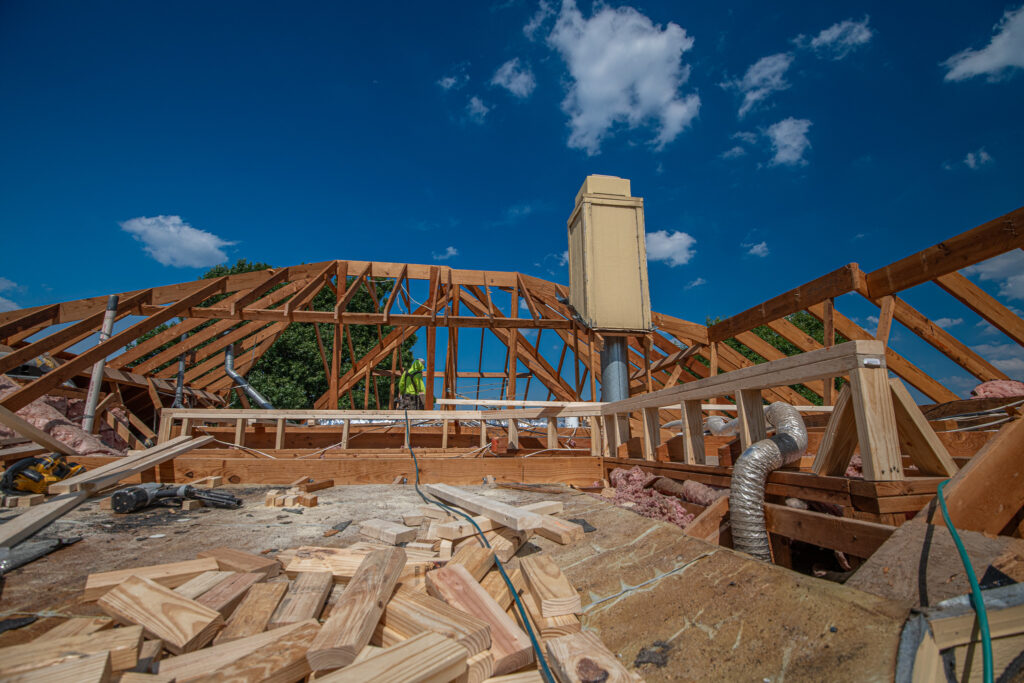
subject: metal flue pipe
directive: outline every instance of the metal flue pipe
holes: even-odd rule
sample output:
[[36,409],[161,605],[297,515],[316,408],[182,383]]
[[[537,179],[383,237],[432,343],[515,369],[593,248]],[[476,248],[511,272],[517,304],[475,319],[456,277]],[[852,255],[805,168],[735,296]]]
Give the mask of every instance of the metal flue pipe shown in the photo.
[[[94,364],[90,378],[85,409],[82,420],[82,429],[88,433],[92,432],[95,420],[95,414],[103,381],[103,374],[106,361],[105,356]],[[99,337],[98,345],[110,339],[117,313],[119,299],[118,295],[109,295]]]

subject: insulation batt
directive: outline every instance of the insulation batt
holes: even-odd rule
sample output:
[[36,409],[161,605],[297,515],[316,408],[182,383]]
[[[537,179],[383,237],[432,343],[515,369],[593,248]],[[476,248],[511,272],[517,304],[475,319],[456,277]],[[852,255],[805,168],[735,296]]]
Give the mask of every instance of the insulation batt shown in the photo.
[[1009,380],[993,380],[982,383],[972,390],[971,395],[976,398],[996,398],[1024,396],[1024,382]]
[[[615,504],[628,507],[642,516],[672,523],[682,528],[688,525],[695,518],[674,497],[662,495],[648,486],[656,477],[643,471],[639,466],[628,470],[620,468],[612,471],[609,476],[610,482],[615,488]],[[626,506],[626,502],[633,505]]]

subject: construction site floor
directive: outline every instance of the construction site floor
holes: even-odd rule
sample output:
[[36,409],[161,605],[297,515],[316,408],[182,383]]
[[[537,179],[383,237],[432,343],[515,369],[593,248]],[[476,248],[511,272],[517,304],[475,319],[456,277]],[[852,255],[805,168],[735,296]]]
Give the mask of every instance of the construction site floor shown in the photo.
[[[563,546],[536,536],[519,551],[520,556],[542,549],[553,557],[583,596],[583,627],[597,631],[608,646],[648,681],[709,680],[792,681],[871,681],[892,679],[900,631],[909,609],[902,604],[753,560],[737,552],[685,536],[677,526],[642,517],[599,497],[568,489],[558,495],[479,486],[466,488],[514,504],[560,499],[566,507],[560,517],[585,521],[591,528],[580,542]],[[161,507],[128,515],[114,515],[92,500],[51,525],[41,537],[79,537],[83,539],[7,575],[0,603],[0,619],[29,614],[40,616],[34,624],[0,634],[0,648],[32,639],[60,622],[48,615],[75,616],[101,614],[96,604],[79,600],[88,573],[192,559],[201,551],[222,545],[267,554],[304,545],[344,547],[360,539],[359,522],[373,517],[396,521],[422,503],[411,485],[360,485],[318,490],[319,505],[296,514],[262,504],[268,487],[227,486],[222,488],[243,499],[245,506],[237,510],[204,509],[190,512]],[[345,521],[353,522],[345,531],[326,538],[324,532]]]

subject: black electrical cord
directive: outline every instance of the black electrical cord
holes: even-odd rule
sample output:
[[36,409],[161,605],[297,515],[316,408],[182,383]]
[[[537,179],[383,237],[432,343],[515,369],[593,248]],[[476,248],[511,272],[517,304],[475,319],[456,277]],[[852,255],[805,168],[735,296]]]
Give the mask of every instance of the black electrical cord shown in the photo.
[[[525,610],[516,590],[499,559],[495,556],[494,561],[517,607],[523,624],[529,637],[542,673],[547,683],[556,683],[547,663]],[[417,457],[411,445],[410,422],[407,409],[405,414],[405,435],[409,450],[414,462],[415,476],[414,488],[424,502],[435,505],[453,514],[459,515],[471,523],[480,539],[486,548],[492,548],[481,529],[471,516],[458,509],[449,506],[441,502],[427,497],[419,488],[419,482],[420,476]]]

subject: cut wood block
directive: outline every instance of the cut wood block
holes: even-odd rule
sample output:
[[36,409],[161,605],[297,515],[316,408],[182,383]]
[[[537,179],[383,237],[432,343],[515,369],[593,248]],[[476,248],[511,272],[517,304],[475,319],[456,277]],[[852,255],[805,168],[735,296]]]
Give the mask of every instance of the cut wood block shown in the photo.
[[360,533],[370,538],[394,545],[413,541],[416,537],[417,530],[396,523],[378,519],[371,519],[364,522],[360,525]]
[[85,635],[109,628],[113,625],[113,618],[102,616],[100,617],[77,617],[69,619],[51,629],[34,640],[68,637],[79,635]]
[[[509,561],[528,538],[532,531],[518,532],[501,526],[498,530],[485,532],[484,536],[498,559],[503,562]],[[468,547],[484,547],[478,536],[472,536],[459,541],[454,547],[456,552]]]
[[174,679],[155,674],[138,672],[126,672],[118,679],[117,683],[175,683]]
[[431,572],[427,576],[427,589],[430,594],[467,613],[488,623],[491,629],[491,650],[495,660],[494,672],[498,674],[511,673],[534,661],[531,643],[528,637],[473,578],[463,565],[453,565]]
[[149,674],[156,670],[157,663],[161,658],[163,651],[163,642],[157,638],[152,640],[145,640],[139,648],[138,659],[136,666],[131,671],[143,674]]
[[285,581],[281,581],[273,583],[257,583],[250,588],[227,622],[226,626],[214,641],[219,644],[261,633],[266,629],[272,615],[289,587],[289,583]]
[[46,498],[44,494],[31,494],[27,495],[15,496],[16,503],[16,507],[29,507],[43,503]]
[[521,559],[520,567],[527,587],[539,603],[542,616],[549,618],[563,615],[578,614],[582,612],[581,597],[553,560],[545,554],[538,553]]
[[277,497],[281,495],[281,491],[276,489],[265,492],[265,506],[272,507],[276,505],[276,501]]
[[436,540],[441,540],[438,532],[439,522],[436,520],[430,520],[427,524],[425,529],[419,529],[417,535],[417,539],[426,542],[432,542]]
[[369,643],[385,605],[391,597],[405,564],[405,552],[400,548],[390,548],[372,552],[367,555],[337,603],[332,609],[331,614],[306,654],[311,669],[317,671],[336,669],[350,665],[362,649]]
[[412,527],[417,527],[421,525],[426,518],[423,514],[412,513],[402,515],[403,524]]
[[523,604],[527,611],[535,631],[544,639],[548,639],[581,632],[581,624],[578,618],[572,614],[563,615],[552,617],[544,617],[541,612],[541,608],[537,600],[529,590],[524,590],[520,597]]
[[287,496],[285,495],[279,495],[275,497],[273,502],[273,506],[278,507],[282,507],[286,506],[286,502]]
[[209,643],[224,622],[219,613],[190,599],[182,597],[173,591],[149,579],[137,576],[131,576],[99,599],[97,603],[108,614],[124,624],[137,624],[142,626],[150,637],[162,640],[166,649],[175,654],[194,651]]
[[456,518],[445,510],[435,505],[420,505],[418,510],[424,517],[443,522],[454,521]]
[[385,646],[409,638],[422,632],[431,631],[450,638],[461,644],[472,656],[489,650],[491,644],[490,629],[488,623],[451,606],[442,600],[405,588],[399,588],[385,607],[377,630],[389,630],[397,639],[391,642],[385,641]]
[[[487,573],[481,582],[481,586],[499,605],[504,610],[508,610],[514,599],[500,571],[496,568]],[[525,585],[520,568],[510,571],[506,567],[506,572],[517,593],[523,590]]]
[[499,676],[494,676],[485,680],[485,683],[546,683],[539,670],[532,670]]
[[428,492],[437,497],[495,521],[503,525],[518,531],[535,529],[541,525],[541,520],[539,515],[535,513],[521,510],[507,504],[445,484],[429,484],[424,487]]
[[200,500],[190,499],[186,499],[182,501],[180,509],[184,511],[191,511],[199,509],[204,507],[204,503]]
[[[296,549],[293,557],[287,562],[285,571],[290,576],[296,576],[299,572],[318,571],[330,571],[334,576],[335,582],[345,583],[352,577],[365,556],[375,550],[380,550],[382,546],[364,542],[360,542],[346,548],[334,548],[307,546]],[[425,572],[434,567],[436,558],[434,553],[406,549],[406,564],[401,577],[402,581],[424,576]]]
[[143,577],[169,588],[175,588],[208,571],[215,571],[219,569],[217,562],[211,558],[201,558],[181,562],[132,568],[100,573],[90,574],[87,578],[83,598],[87,601],[95,600],[131,576]]
[[584,530],[582,526],[576,523],[561,519],[548,515],[542,516],[543,524],[535,531],[538,535],[563,545],[582,540],[584,534]]
[[451,559],[453,552],[453,543],[449,540],[441,540],[438,545],[437,554],[438,560],[443,561]]
[[5,680],[10,676],[80,658],[84,656],[109,652],[112,671],[122,671],[133,668],[137,664],[138,653],[143,637],[143,629],[140,625],[122,628],[108,629],[90,634],[50,639],[48,638],[0,648],[0,679]]
[[179,586],[174,589],[176,593],[190,599],[194,599],[211,589],[225,579],[235,574],[235,572],[228,571],[212,570],[199,575]]
[[477,543],[467,545],[456,551],[447,566],[458,564],[464,566],[475,581],[481,581],[487,573],[494,565],[495,554],[493,549],[483,547]]
[[360,662],[317,679],[317,683],[418,683],[450,681],[459,677],[466,671],[468,654],[464,647],[452,640],[431,632],[424,632],[378,653]]
[[107,683],[112,680],[112,674],[110,652],[105,652],[68,660],[47,667],[3,677],[4,683]]
[[277,560],[263,556],[236,549],[224,547],[213,548],[196,554],[198,558],[213,558],[221,570],[227,570],[242,573],[262,573],[269,579],[278,575],[281,570],[281,565]]
[[300,506],[307,507],[316,507],[318,504],[318,497],[314,495],[308,494],[301,494],[297,496],[297,502]]
[[[463,519],[459,519],[440,525],[437,529],[437,533],[442,539],[457,540],[476,534],[476,529],[472,523]],[[563,507],[562,503],[556,502],[542,501],[515,508],[516,509],[541,515],[548,515],[557,513],[562,511]],[[495,530],[505,526],[483,515],[473,516],[473,522],[484,532]]]
[[359,662],[380,653],[385,648],[372,645],[366,645],[356,658],[353,663]]
[[485,651],[472,656],[467,659],[467,669],[463,674],[455,679],[455,683],[481,683],[490,677],[493,672],[494,661],[493,657],[489,651]]
[[283,497],[282,506],[287,507],[293,507],[297,505],[298,495],[285,495]]
[[305,623],[282,637],[222,667],[199,679],[203,683],[225,683],[237,681],[257,681],[273,683],[290,683],[304,679],[311,671],[305,656],[307,651],[321,629],[314,623]]
[[325,480],[321,480],[299,485],[298,488],[305,493],[311,493],[320,490],[332,487],[334,486],[334,479],[327,479]]
[[281,602],[276,609],[268,625],[270,629],[318,617],[333,586],[334,580],[331,572],[304,572],[298,574]]
[[197,488],[212,489],[222,485],[223,483],[222,477],[218,476],[208,476],[192,482],[192,486]]
[[413,542],[409,543],[404,547],[408,550],[418,550],[431,553],[436,552],[436,547],[439,545],[440,541],[434,542]]
[[223,618],[228,618],[252,586],[263,580],[265,576],[259,573],[233,573],[212,588],[196,598],[196,602],[206,606],[220,613]]
[[199,651],[167,658],[158,663],[157,673],[174,679],[178,683],[193,683],[211,672],[229,665],[247,655],[280,640],[295,630],[306,625],[319,626],[315,620],[308,620],[277,629],[205,648]]
[[635,680],[628,670],[621,664],[616,656],[609,650],[595,633],[587,631],[552,639],[546,642],[546,648],[549,657],[548,662],[561,683],[591,683],[596,680],[605,683],[633,683]]

